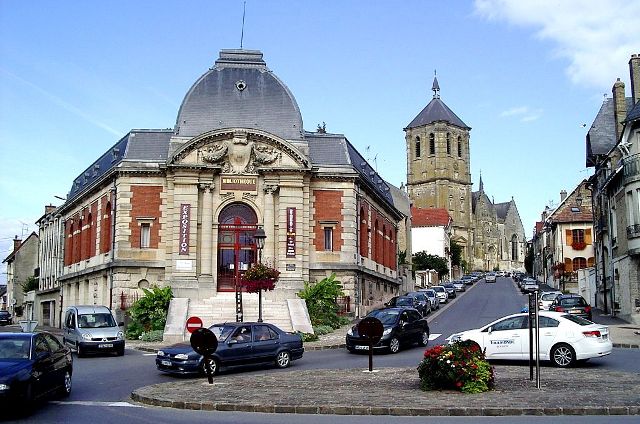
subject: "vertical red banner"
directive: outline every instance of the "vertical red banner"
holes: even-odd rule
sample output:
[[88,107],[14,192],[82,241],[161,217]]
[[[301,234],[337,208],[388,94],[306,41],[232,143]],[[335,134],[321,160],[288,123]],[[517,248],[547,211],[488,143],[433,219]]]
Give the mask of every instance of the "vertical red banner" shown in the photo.
[[287,226],[286,249],[286,257],[290,258],[294,258],[296,255],[296,208],[290,207],[286,209]]
[[179,255],[189,255],[189,244],[190,222],[190,204],[181,204],[180,209],[180,225],[179,248]]

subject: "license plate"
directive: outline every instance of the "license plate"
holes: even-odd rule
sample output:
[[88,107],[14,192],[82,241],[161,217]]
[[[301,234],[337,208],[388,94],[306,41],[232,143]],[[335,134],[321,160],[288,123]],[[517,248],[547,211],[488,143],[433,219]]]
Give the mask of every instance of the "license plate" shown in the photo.
[[166,360],[162,360],[161,363],[164,366],[171,366],[171,362]]
[[578,309],[573,309],[569,311],[571,312],[570,313],[574,314],[578,314],[582,312]]
[[369,346],[365,345],[356,345],[355,348],[357,350],[369,350]]
[[102,344],[98,344],[98,348],[112,348],[113,346],[113,344],[111,343],[104,343]]

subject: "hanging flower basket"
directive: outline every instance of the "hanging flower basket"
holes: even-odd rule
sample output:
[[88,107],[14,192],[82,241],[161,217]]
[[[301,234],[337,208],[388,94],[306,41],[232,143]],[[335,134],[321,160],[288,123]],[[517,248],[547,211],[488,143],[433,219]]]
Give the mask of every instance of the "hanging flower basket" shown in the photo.
[[584,242],[579,242],[577,241],[572,243],[572,248],[575,250],[584,250],[586,247],[586,243]]
[[279,278],[280,272],[275,269],[263,264],[254,264],[251,268],[244,273],[241,281],[241,285],[245,290],[246,292],[253,293],[257,293],[263,290],[273,290]]

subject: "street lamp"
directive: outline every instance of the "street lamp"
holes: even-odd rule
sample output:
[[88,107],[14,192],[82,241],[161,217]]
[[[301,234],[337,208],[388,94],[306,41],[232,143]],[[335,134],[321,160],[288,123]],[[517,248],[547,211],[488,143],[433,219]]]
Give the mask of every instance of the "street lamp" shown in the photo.
[[[262,250],[263,250],[266,237],[267,237],[263,228],[258,228],[254,234],[254,239],[258,253],[258,263],[261,264],[262,262]],[[258,322],[263,322],[262,315],[262,289],[259,289],[259,313]]]

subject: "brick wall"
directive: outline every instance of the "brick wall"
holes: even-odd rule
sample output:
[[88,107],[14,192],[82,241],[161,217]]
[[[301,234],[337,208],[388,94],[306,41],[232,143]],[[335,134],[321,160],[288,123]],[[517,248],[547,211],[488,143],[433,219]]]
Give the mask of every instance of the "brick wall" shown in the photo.
[[315,198],[314,208],[315,212],[313,218],[315,222],[314,231],[314,245],[317,251],[324,251],[324,227],[321,222],[336,222],[333,232],[333,251],[340,251],[343,245],[342,234],[342,221],[343,219],[341,210],[343,206],[342,201],[343,191],[321,190],[314,190],[313,194]]
[[110,251],[111,247],[112,228],[112,223],[111,204],[109,200],[109,196],[106,195],[101,198],[101,212],[100,217],[101,221],[100,236],[100,253],[106,253]]
[[150,229],[150,248],[157,248],[160,240],[160,221],[159,223],[161,200],[162,186],[131,186],[132,197],[131,200],[131,220],[129,224],[131,229],[130,242],[132,248],[140,248],[140,228],[138,218],[153,218]]

